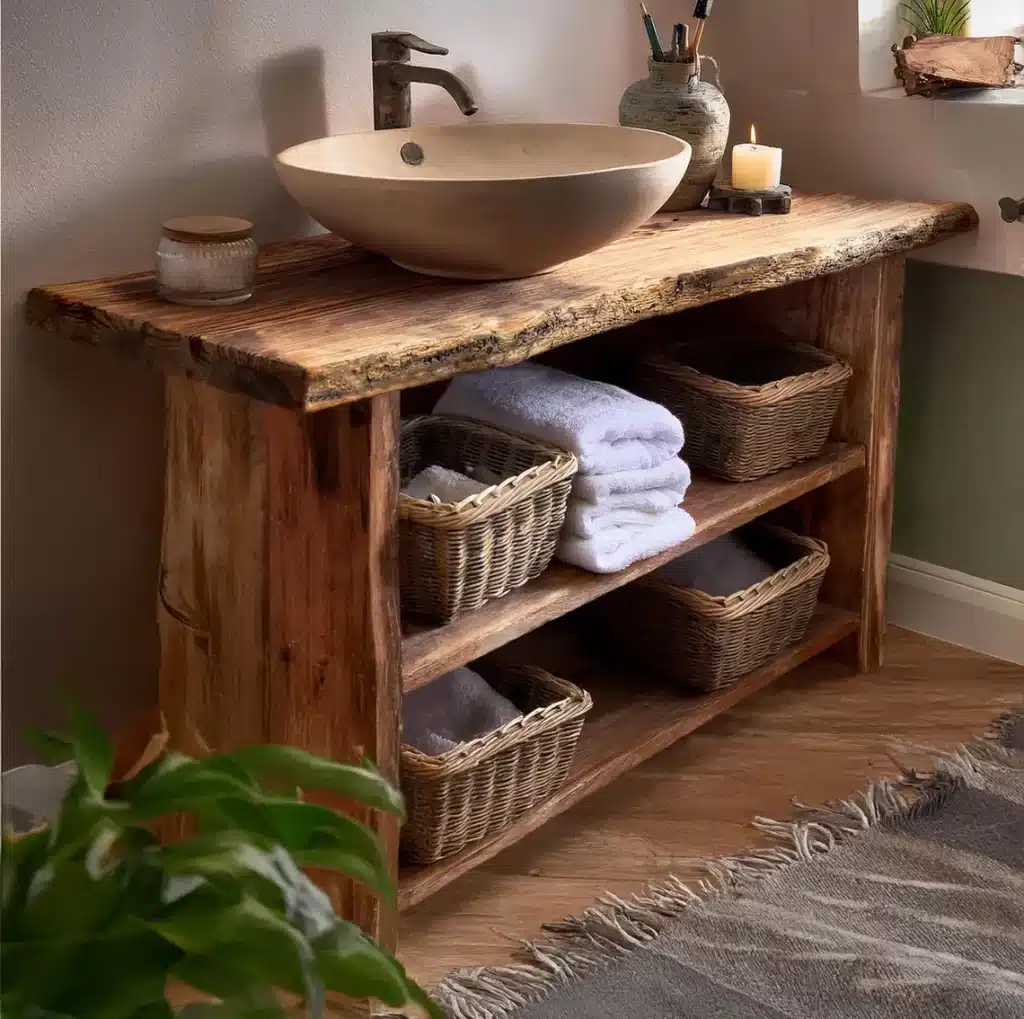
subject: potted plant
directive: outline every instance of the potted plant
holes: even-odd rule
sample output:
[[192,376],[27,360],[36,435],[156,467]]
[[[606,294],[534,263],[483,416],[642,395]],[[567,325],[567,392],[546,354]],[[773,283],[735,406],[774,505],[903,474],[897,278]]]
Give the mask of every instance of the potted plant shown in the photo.
[[900,17],[912,30],[917,36],[942,35],[958,36],[965,33],[970,17],[970,0],[909,0],[900,4],[901,12]]
[[[383,897],[395,894],[387,864],[375,834],[353,818],[302,799],[301,789],[323,789],[400,817],[402,796],[374,769],[327,761],[291,747],[259,746],[197,759],[165,749],[129,777],[112,782],[115,750],[100,726],[86,712],[76,711],[69,737],[46,735],[42,740],[51,755],[75,760],[68,791],[51,823],[19,836],[3,835],[0,1013],[7,1019],[165,1019],[178,1015],[211,1019],[268,1019],[286,1014],[281,1001],[298,999],[310,1019],[324,1015],[328,992],[379,1000],[396,1009],[413,1006],[438,1019],[442,1014],[395,960],[354,925],[336,916],[326,895],[301,870],[308,865],[342,871]],[[152,832],[161,819],[183,814],[194,819],[195,835],[162,845]],[[174,1008],[166,996],[175,983],[192,987],[207,1003]]]

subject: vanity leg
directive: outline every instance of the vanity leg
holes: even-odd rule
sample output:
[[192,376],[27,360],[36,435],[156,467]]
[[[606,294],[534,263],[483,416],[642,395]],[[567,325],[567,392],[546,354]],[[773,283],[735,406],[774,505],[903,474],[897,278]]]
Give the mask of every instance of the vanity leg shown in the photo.
[[819,345],[851,364],[854,370],[833,427],[833,438],[864,444],[866,455],[865,471],[852,473],[817,492],[813,505],[811,531],[829,544],[832,562],[822,588],[823,600],[860,612],[861,628],[841,650],[862,673],[882,667],[886,619],[886,579],[891,547],[895,457],[899,399],[899,351],[902,329],[904,258],[892,257],[815,281],[816,327],[813,334]]
[[[298,413],[229,394],[183,378],[167,379],[166,498],[158,611],[161,637],[160,703],[175,741],[194,746],[196,734],[214,750],[268,742],[294,745],[330,758],[357,762],[368,756],[391,779],[397,782],[401,693],[401,650],[396,551],[398,396],[384,395],[312,414]],[[396,913],[350,880],[332,873],[319,875],[338,912],[394,948]],[[342,803],[378,831],[397,875],[398,828],[394,820]]]

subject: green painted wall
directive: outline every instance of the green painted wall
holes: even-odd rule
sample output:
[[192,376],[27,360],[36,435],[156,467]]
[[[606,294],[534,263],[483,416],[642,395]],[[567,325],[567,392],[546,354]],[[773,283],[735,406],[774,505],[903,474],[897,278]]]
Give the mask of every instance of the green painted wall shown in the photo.
[[908,263],[902,366],[902,392],[896,478],[894,550],[898,553],[1024,590],[1024,278],[939,265]]

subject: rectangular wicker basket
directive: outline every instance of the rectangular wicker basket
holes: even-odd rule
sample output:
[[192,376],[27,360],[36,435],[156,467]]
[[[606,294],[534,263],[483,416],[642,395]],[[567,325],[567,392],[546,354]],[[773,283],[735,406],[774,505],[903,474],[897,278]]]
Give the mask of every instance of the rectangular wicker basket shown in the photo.
[[566,781],[587,712],[593,704],[588,692],[535,666],[493,666],[473,665],[491,685],[524,712],[523,716],[488,734],[434,758],[404,744],[401,749],[401,783],[408,814],[401,836],[402,857],[413,863],[431,863],[460,851],[467,845],[505,827],[534,806],[545,801]]
[[775,336],[764,337],[748,336],[710,336],[678,342],[645,355],[638,366],[637,391],[661,403],[680,418],[686,431],[685,455],[690,465],[728,480],[748,482],[818,455],[825,443],[852,369],[838,358],[818,348]]
[[550,563],[565,516],[566,506],[577,462],[571,453],[467,419],[442,416],[418,417],[403,423],[400,448],[400,475],[402,485],[426,466],[440,465],[480,479],[499,479],[489,489],[456,503],[421,500],[399,493],[399,511],[401,599],[403,610],[445,622],[504,595],[542,573]]
[[743,529],[750,546],[774,563],[789,561],[771,576],[743,590],[723,597],[676,585],[655,572],[598,601],[607,627],[628,646],[630,655],[638,657],[650,667],[705,693],[727,687],[805,636],[830,559],[825,543],[775,526],[757,523]]

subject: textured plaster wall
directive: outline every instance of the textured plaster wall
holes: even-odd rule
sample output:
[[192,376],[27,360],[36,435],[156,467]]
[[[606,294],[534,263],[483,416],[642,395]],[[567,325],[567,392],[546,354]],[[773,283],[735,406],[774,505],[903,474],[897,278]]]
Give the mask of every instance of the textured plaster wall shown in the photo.
[[[635,5],[624,0],[518,0],[514,3],[472,3],[467,0],[173,0],[5,0],[3,7],[3,594],[3,713],[5,762],[22,756],[21,730],[28,721],[53,723],[64,694],[83,696],[113,723],[147,703],[155,687],[156,640],[153,607],[161,509],[162,399],[159,379],[134,367],[33,334],[19,323],[21,298],[32,285],[147,268],[162,219],[195,211],[235,213],[255,220],[261,239],[300,235],[311,227],[278,187],[268,156],[309,137],[371,127],[369,37],[372,30],[409,29],[453,51],[439,61],[462,75],[477,95],[483,119],[615,121],[619,95],[638,69],[640,49],[626,42],[639,33]],[[460,115],[439,90],[414,85],[415,118],[450,122]]]

